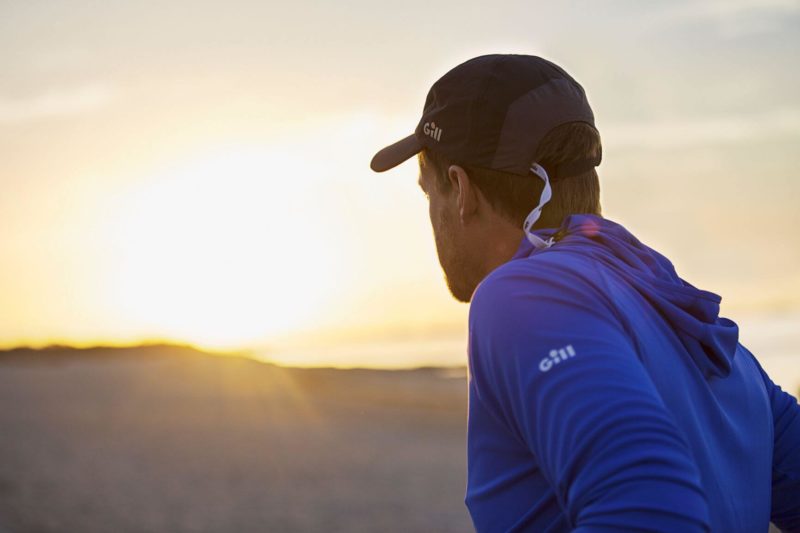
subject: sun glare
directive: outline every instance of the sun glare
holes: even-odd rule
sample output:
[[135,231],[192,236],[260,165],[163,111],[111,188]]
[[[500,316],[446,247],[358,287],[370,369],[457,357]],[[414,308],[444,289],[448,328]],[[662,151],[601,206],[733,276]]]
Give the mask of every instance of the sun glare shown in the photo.
[[282,149],[280,153],[259,148],[235,147],[157,172],[121,198],[115,226],[115,242],[119,243],[115,298],[128,319],[165,338],[188,339],[209,347],[228,348],[243,345],[271,334],[297,328],[312,320],[336,291],[330,273],[319,275],[318,257],[332,257],[336,249],[325,249],[324,240],[309,247],[308,237],[318,231],[321,222],[313,211],[302,208],[310,186],[307,181],[296,179],[296,155]]

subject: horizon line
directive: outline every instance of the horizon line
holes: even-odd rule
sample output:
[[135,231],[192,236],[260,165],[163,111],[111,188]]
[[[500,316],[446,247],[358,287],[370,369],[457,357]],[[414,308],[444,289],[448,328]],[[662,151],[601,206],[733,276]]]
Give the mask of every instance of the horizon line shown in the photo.
[[181,349],[194,352],[198,354],[220,357],[242,357],[260,363],[283,368],[308,369],[357,370],[385,371],[466,370],[466,364],[444,365],[405,365],[392,366],[378,365],[372,366],[368,365],[294,364],[285,364],[256,355],[252,350],[223,350],[207,349],[188,342],[182,342],[159,340],[150,340],[141,342],[125,343],[91,343],[83,345],[56,343],[45,344],[38,346],[27,344],[0,347],[0,357],[17,352],[32,352],[38,355],[41,354],[61,352],[84,352],[104,350],[108,350],[167,349]]

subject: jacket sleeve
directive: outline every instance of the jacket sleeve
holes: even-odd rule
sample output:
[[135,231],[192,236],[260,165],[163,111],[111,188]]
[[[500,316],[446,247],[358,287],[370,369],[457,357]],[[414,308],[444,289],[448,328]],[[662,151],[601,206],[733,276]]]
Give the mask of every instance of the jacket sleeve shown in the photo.
[[477,391],[490,410],[529,450],[554,491],[562,509],[574,530],[581,533],[626,530],[676,532],[709,531],[709,511],[698,468],[687,444],[610,307],[562,274],[538,282],[527,279],[522,284],[510,273],[496,276],[497,270],[477,288],[470,311],[470,342],[475,354],[471,370]]
[[770,401],[773,419],[774,433],[772,479],[771,521],[784,532],[800,532],[800,406],[797,399],[774,383],[756,360]]

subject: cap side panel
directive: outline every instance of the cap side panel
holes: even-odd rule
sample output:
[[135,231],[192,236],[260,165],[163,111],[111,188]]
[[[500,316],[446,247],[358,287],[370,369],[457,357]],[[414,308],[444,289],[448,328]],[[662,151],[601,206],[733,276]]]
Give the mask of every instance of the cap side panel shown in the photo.
[[536,56],[512,55],[504,55],[496,64],[489,77],[485,96],[475,104],[475,123],[471,131],[469,149],[472,164],[484,167],[491,167],[496,152],[498,141],[504,129],[509,106],[527,93],[540,87],[555,79],[560,79],[563,74],[549,63]]
[[582,88],[574,82],[564,79],[554,79],[541,86],[524,94],[509,106],[506,117],[497,145],[497,149],[491,162],[490,168],[501,170],[525,176],[534,160],[539,143],[548,132],[559,125],[570,122],[586,122],[594,126],[594,117]]
[[470,153],[469,144],[471,130],[475,114],[475,95],[485,92],[486,72],[500,57],[495,55],[487,55],[470,60],[454,68],[435,82],[428,93],[422,115],[415,130],[418,138],[424,147],[437,151],[452,159],[459,160]]

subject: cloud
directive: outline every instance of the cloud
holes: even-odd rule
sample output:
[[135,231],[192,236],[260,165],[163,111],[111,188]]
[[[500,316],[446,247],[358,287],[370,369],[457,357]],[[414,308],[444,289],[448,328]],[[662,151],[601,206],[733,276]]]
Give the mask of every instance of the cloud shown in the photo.
[[44,118],[74,115],[94,110],[105,106],[112,100],[113,92],[109,86],[101,83],[93,83],[68,89],[51,90],[32,97],[13,99],[0,96],[0,123],[15,123]]
[[659,14],[659,18],[673,21],[706,19],[719,20],[735,17],[766,15],[775,15],[800,12],[800,1],[796,0],[713,0],[704,2],[691,2],[673,5],[665,11]]
[[652,14],[650,28],[660,28],[691,23],[701,23],[715,25],[719,33],[722,37],[734,38],[750,34],[764,33],[775,29],[785,22],[785,17],[800,14],[800,0],[710,0],[702,2],[671,3],[667,8]]
[[715,143],[736,143],[753,139],[790,137],[800,135],[800,108],[785,108],[757,114],[719,117],[692,117],[636,123],[623,123],[600,125],[604,141],[619,147],[644,147],[669,149],[673,148]]

